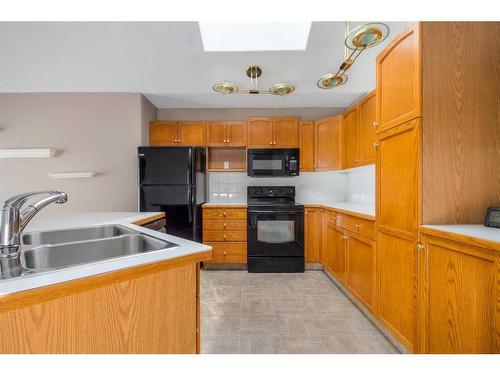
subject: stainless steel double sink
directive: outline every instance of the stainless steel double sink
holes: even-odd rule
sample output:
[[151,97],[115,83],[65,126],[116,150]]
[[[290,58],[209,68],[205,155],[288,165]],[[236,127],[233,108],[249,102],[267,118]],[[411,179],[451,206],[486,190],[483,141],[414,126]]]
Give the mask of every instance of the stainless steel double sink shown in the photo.
[[107,260],[133,256],[137,254],[175,248],[179,245],[150,236],[121,225],[101,225],[95,226],[40,232],[25,233],[22,238],[23,242],[22,262],[25,269],[39,271],[64,268],[83,264],[100,263]]

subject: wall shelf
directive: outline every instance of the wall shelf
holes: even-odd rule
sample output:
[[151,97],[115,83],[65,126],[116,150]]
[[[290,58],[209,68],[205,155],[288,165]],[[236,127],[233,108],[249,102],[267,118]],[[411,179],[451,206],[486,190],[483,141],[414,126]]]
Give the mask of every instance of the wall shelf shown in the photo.
[[54,156],[56,151],[55,149],[47,148],[41,149],[0,149],[0,158],[4,159],[25,158],[49,158]]
[[91,178],[93,177],[97,174],[94,172],[60,172],[58,173],[48,173],[49,176],[55,179],[72,179]]
[[246,161],[246,148],[208,148],[207,161],[207,170],[210,172],[244,172],[247,170]]

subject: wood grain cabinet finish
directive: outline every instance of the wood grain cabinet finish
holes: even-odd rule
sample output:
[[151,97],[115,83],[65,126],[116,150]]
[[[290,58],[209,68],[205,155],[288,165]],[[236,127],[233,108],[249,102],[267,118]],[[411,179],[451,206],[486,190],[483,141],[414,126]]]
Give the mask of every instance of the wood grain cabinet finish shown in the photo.
[[377,82],[376,87],[377,115],[378,131],[384,131],[422,115],[421,99],[422,78],[421,65],[420,23],[410,23],[404,31],[399,35],[377,56],[376,65]]
[[213,258],[205,263],[235,263],[242,264],[247,263],[247,208],[234,208],[230,207],[224,208],[203,207],[203,242],[208,245],[213,247]]
[[299,123],[299,137],[300,159],[300,172],[310,172],[314,171],[314,152],[315,148],[314,135],[314,121],[305,121]]
[[374,90],[359,101],[358,106],[359,115],[358,158],[358,165],[375,164],[376,152],[378,145],[376,142],[376,136],[375,136],[377,127],[376,116],[376,92]]
[[305,242],[304,257],[306,263],[320,263],[320,255],[322,243],[322,235],[323,209],[317,208],[305,208],[305,227],[304,231],[305,235]]
[[136,267],[0,297],[0,328],[2,335],[0,342],[0,353],[23,354],[166,354],[195,354],[197,350],[198,322],[198,266],[195,260],[187,264],[178,259],[166,261]]
[[374,297],[376,293],[375,289],[376,285],[375,272],[376,261],[375,252],[375,242],[359,235],[347,232],[347,277],[346,284],[349,289],[358,299],[362,303],[373,313],[374,307]]
[[320,171],[337,170],[342,168],[342,115],[339,115],[315,121],[315,162],[314,171]]
[[248,119],[247,123],[248,129],[248,147],[259,148],[269,148],[274,146],[274,142],[273,117],[258,117]]
[[177,138],[177,134],[178,122],[172,121],[151,121],[149,128],[149,142],[151,146],[178,146]]
[[232,121],[228,122],[224,121],[213,121],[207,123],[207,146],[212,147],[245,147],[247,143],[247,132],[246,121]]
[[347,169],[352,168],[358,166],[359,161],[358,157],[359,123],[359,113],[357,104],[351,108],[346,111],[343,115],[343,168]]
[[149,142],[151,146],[206,146],[206,122],[200,121],[150,121],[149,136]]
[[299,122],[297,117],[263,117],[261,118],[251,118],[247,121],[248,125],[248,147],[261,148],[275,147],[280,148],[299,148]]
[[421,300],[421,335],[421,352],[435,354],[453,354],[464,353],[475,354],[500,353],[500,252],[463,243],[448,240],[446,234],[440,237],[424,235],[423,239]]
[[326,239],[327,247],[325,263],[327,270],[331,272],[337,279],[343,283],[346,281],[346,265],[347,237],[342,229],[339,228],[332,224],[327,224],[327,230]]

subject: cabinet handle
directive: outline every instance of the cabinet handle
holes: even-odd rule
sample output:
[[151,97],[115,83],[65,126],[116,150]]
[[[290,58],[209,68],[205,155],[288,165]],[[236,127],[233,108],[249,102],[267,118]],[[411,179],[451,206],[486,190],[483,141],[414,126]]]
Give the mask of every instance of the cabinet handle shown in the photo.
[[273,145],[273,143],[274,142],[270,141],[270,145]]
[[226,235],[224,233],[223,238],[225,242],[226,239]]
[[342,239],[345,240],[347,240],[348,237],[346,235],[342,235]]
[[377,127],[378,125],[378,124],[375,120],[372,124],[373,127]]
[[230,139],[227,139],[227,143],[230,143]]
[[355,224],[355,228],[358,229],[360,228],[360,224]]
[[357,163],[360,161],[358,159],[354,159],[354,162]]
[[377,142],[373,142],[373,146],[374,148],[378,148],[379,147],[379,143]]
[[223,255],[226,256],[227,254],[226,250],[225,252],[224,250]]
[[224,229],[228,226],[227,225],[225,222],[223,225]]
[[419,251],[421,251],[424,247],[419,241],[416,245],[416,249]]
[[317,164],[313,164],[315,165],[312,167],[316,168],[317,166]]

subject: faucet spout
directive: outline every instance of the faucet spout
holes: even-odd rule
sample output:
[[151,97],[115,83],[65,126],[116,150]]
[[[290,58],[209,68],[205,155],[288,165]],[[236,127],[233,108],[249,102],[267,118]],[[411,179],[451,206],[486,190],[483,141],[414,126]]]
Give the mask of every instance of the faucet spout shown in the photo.
[[[0,257],[16,257],[20,255],[21,235],[25,227],[32,218],[44,207],[52,203],[65,203],[67,200],[67,196],[64,192],[54,191],[37,191],[39,192],[24,193],[10,198],[6,201],[0,213]],[[35,196],[41,196],[40,198],[29,205],[21,211],[24,205]]]

